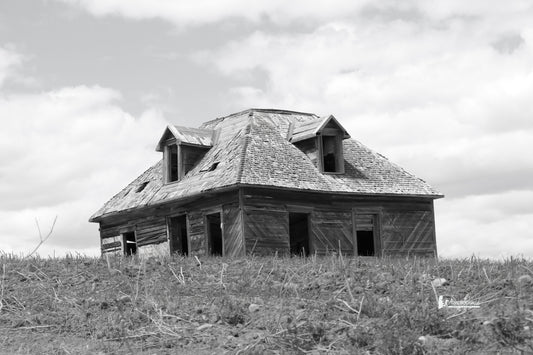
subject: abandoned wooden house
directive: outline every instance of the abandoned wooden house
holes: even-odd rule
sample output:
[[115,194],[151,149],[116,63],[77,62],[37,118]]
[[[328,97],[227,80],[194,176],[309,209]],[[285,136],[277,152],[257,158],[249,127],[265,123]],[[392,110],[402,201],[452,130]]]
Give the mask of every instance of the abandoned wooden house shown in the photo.
[[364,256],[379,256],[436,255],[436,243],[433,200],[444,196],[425,182],[353,139],[335,117],[271,109],[251,109],[203,123],[199,129],[170,125],[165,129],[156,147],[163,157],[111,199],[89,219],[100,224],[101,253],[114,252],[128,255],[153,251],[194,255],[219,255],[233,257],[249,254],[324,254],[330,252]]

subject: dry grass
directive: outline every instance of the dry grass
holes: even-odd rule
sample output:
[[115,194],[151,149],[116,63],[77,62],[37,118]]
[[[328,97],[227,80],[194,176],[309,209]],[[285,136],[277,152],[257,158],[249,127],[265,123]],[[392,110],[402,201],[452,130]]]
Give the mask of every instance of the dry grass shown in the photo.
[[[61,259],[21,258],[4,254],[0,259],[0,348],[7,353],[60,354],[199,354],[223,353],[242,354],[303,353],[376,354],[485,353],[494,352],[517,353],[533,353],[533,262],[521,258],[495,262],[473,258],[464,260],[378,259],[347,258],[338,256],[301,258],[251,257],[235,260],[220,258],[110,258],[69,257]],[[437,309],[437,295],[449,295],[458,300],[467,299],[481,302],[481,308],[464,310]],[[446,278],[451,284],[433,288],[430,282],[438,277]]]

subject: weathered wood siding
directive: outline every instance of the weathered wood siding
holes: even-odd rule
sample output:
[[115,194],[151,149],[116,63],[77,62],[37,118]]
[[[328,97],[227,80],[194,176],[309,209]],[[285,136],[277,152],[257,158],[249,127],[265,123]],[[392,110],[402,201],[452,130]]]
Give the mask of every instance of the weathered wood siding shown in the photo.
[[404,256],[425,255],[436,255],[436,248],[434,228],[434,220],[432,211],[387,211],[383,213],[382,230],[382,255]]
[[187,229],[189,237],[189,253],[192,255],[205,255],[207,248],[207,240],[205,234],[205,229],[204,216],[201,211],[195,211],[187,213],[187,220],[188,222]]
[[353,255],[354,250],[353,239],[352,216],[351,211],[330,211],[316,210],[311,215],[312,235],[313,235],[311,251],[320,254],[325,254],[332,251],[339,251],[339,246],[343,254]]
[[150,244],[156,244],[168,241],[166,225],[166,219],[163,217],[150,217],[142,220],[138,220],[135,226],[136,240],[138,246],[142,246]]
[[241,256],[245,254],[245,247],[242,224],[242,215],[238,204],[234,204],[232,205],[225,205],[223,208],[223,224],[224,228],[223,232],[224,246],[224,256],[233,257]]
[[249,188],[243,192],[246,213],[244,218],[246,247],[248,253],[257,239],[256,251],[259,247],[261,252],[267,254],[277,250],[288,248],[289,238],[288,229],[288,212],[299,206],[308,209],[310,221],[310,248],[312,253],[322,254],[328,251],[338,251],[340,242],[342,253],[350,255],[354,253],[356,239],[355,230],[372,230],[378,239],[374,244],[376,255],[412,256],[417,255],[436,255],[436,247],[433,208],[433,201],[430,199],[350,196],[275,191],[267,189]]
[[279,210],[267,210],[245,209],[244,216],[244,227],[246,250],[249,253],[260,255],[271,255],[277,252],[284,254],[289,252],[289,216],[287,211]]
[[305,213],[309,215],[310,253],[324,254],[328,251],[338,251],[340,245],[343,254],[351,254],[357,249],[354,231],[359,230],[372,230],[379,239],[375,244],[376,255],[410,256],[419,255],[436,255],[436,247],[433,208],[433,201],[429,199],[371,197],[305,193],[254,188],[244,188],[241,200],[236,192],[228,192],[189,202],[188,204],[176,204],[152,209],[150,216],[136,216],[132,218],[109,219],[101,223],[102,252],[117,250],[121,234],[127,231],[135,231],[139,247],[167,242],[166,216],[187,213],[187,229],[189,237],[189,255],[204,255],[207,250],[207,240],[204,214],[213,212],[214,207],[222,211],[224,254],[230,257],[237,257],[249,253],[271,255],[276,252],[283,253],[290,252],[289,212]]
[[[123,221],[105,224],[103,223],[100,224],[100,231],[102,252],[107,252],[118,251],[119,247],[117,242],[122,242],[121,238],[114,238],[122,235],[122,233],[129,231],[134,231],[135,233],[137,245],[139,247],[152,244],[159,244],[167,241],[166,221],[164,217],[159,217],[151,216],[131,221]],[[120,249],[123,247],[120,244]]]

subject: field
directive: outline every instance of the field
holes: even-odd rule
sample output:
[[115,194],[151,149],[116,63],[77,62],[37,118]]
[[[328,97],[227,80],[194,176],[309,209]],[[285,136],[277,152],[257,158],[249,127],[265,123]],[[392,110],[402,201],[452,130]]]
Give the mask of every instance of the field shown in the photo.
[[[533,353],[533,261],[512,258],[499,262],[476,259],[452,260],[351,258],[334,255],[308,258],[250,257],[234,260],[219,258],[102,258],[70,257],[58,259],[26,258],[4,255],[0,259],[0,354],[296,354],[351,354],[516,353]],[[438,308],[438,296],[459,301],[469,301],[480,308]]]

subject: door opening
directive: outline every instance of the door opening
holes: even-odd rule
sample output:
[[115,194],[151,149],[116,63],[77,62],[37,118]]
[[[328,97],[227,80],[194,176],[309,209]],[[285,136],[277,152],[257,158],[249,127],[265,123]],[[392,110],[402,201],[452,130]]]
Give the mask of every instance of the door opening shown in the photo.
[[290,247],[290,253],[293,255],[307,256],[310,254],[309,241],[308,218],[308,214],[304,213],[289,213],[289,225]]
[[124,254],[125,255],[129,256],[134,255],[137,253],[137,244],[135,236],[135,232],[131,231],[132,232],[127,232],[122,234],[123,238]]
[[180,215],[182,216],[170,217],[168,221],[169,225],[169,236],[170,250],[171,254],[175,253],[179,253],[184,255],[188,255],[189,250],[188,249],[187,228],[187,224],[186,215]]
[[376,248],[374,240],[375,238],[375,231],[374,227],[375,217],[373,214],[356,214],[356,228],[357,246],[358,256],[375,256],[375,248]]
[[374,243],[374,238],[373,231],[367,231],[357,230],[357,248],[359,256],[375,256]]
[[215,213],[206,215],[207,230],[208,238],[208,247],[210,255],[223,256],[223,243],[221,221],[221,217],[220,213]]

